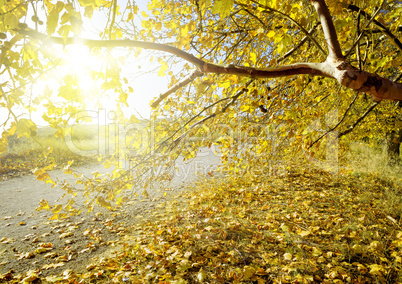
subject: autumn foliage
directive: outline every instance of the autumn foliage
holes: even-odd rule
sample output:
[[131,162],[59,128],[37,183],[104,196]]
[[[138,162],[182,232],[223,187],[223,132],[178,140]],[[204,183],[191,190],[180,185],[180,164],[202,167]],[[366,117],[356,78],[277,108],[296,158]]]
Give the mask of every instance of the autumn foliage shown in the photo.
[[[401,3],[375,0],[363,1],[304,0],[300,1],[214,0],[151,0],[146,7],[138,1],[97,0],[61,1],[10,1],[0,1],[0,154],[9,151],[12,138],[31,139],[40,145],[43,158],[16,166],[17,156],[3,156],[0,173],[6,174],[29,167],[37,179],[65,191],[65,199],[52,204],[43,198],[37,209],[53,213],[51,219],[60,221],[83,212],[92,213],[98,206],[112,211],[125,205],[140,192],[149,199],[147,190],[153,186],[162,187],[173,179],[177,159],[188,160],[197,156],[200,148],[214,149],[222,163],[190,191],[166,203],[159,203],[159,212],[131,228],[132,244],[125,243],[113,259],[105,259],[87,267],[88,274],[65,270],[63,276],[35,270],[25,274],[0,273],[0,281],[23,282],[45,281],[74,283],[85,282],[244,283],[394,283],[401,282],[401,213],[397,205],[382,206],[381,200],[400,200],[400,180],[387,182],[391,171],[373,170],[359,180],[360,170],[347,164],[354,143],[362,143],[378,152],[386,144],[391,170],[398,173],[402,138],[402,82]],[[97,113],[111,105],[115,106],[111,123],[97,129],[117,128],[109,144],[109,134],[98,138],[108,149],[96,149],[93,158],[103,162],[109,173],[94,172],[90,177],[80,174],[74,167],[73,157],[54,159],[58,152],[40,142],[38,112],[42,123],[54,129],[53,136],[71,146],[71,126],[90,122],[92,108]],[[170,79],[166,91],[154,95],[152,81],[145,92],[152,93],[150,117],[138,118],[129,102],[131,97],[144,97],[132,82],[130,71],[140,71],[139,57],[155,67],[157,75]],[[62,164],[65,173],[75,176],[75,184],[52,180],[50,170]],[[52,250],[53,246],[46,244],[22,255],[32,257]],[[62,269],[58,261],[47,264],[46,269]],[[74,202],[78,193],[85,200],[81,205]],[[271,171],[279,164],[283,172]],[[290,159],[304,162],[290,164]],[[311,169],[304,160],[315,165]],[[162,191],[160,199],[169,195]],[[74,53],[76,46],[83,48]]]

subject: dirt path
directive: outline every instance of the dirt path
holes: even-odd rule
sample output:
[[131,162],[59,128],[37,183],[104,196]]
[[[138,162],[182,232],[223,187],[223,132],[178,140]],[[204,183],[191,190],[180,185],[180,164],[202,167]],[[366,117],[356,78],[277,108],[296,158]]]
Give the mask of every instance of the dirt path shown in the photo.
[[[151,198],[146,201],[137,200],[113,212],[101,210],[62,220],[48,221],[52,213],[36,210],[42,197],[52,203],[58,200],[65,193],[59,188],[53,188],[49,185],[35,179],[34,175],[27,175],[9,180],[0,182],[0,273],[5,273],[12,270],[16,273],[22,273],[32,269],[40,269],[43,275],[54,274],[67,269],[71,269],[77,272],[84,272],[86,265],[90,263],[92,258],[106,251],[124,235],[128,228],[137,222],[141,216],[152,214],[153,208],[162,201],[151,201],[152,197],[159,196],[161,189],[157,187],[147,190]],[[219,157],[214,156],[213,150],[205,148],[200,151],[196,159],[189,162],[177,161],[176,165],[178,169],[170,185],[169,195],[172,197],[197,178],[197,173],[206,174],[219,163]],[[108,171],[99,165],[87,165],[76,168],[81,172],[89,176],[94,171],[104,172]],[[54,171],[50,173],[51,178],[74,182],[74,178],[59,171]]]

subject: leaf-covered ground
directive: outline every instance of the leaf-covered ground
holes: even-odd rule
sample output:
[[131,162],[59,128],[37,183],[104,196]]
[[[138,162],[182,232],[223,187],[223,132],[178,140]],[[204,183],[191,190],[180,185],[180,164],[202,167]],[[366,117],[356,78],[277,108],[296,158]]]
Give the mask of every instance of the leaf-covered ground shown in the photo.
[[172,201],[160,204],[153,214],[144,217],[144,221],[132,227],[114,254],[100,257],[86,267],[87,272],[79,274],[67,269],[61,274],[43,277],[39,270],[17,275],[11,273],[0,275],[2,282],[12,282],[103,283],[323,283],[402,283],[402,239],[401,216],[385,214],[383,202],[385,192],[392,190],[401,193],[401,189],[374,176],[355,176],[348,174],[331,175],[325,172],[292,165],[286,174],[279,176],[259,176],[245,175],[239,178],[229,177],[219,177],[202,180],[192,189],[179,195]]

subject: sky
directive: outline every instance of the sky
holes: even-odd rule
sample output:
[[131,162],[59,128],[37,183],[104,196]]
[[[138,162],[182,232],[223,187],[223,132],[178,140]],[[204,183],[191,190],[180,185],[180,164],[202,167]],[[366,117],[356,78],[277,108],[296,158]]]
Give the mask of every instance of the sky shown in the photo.
[[[150,102],[153,98],[157,97],[168,89],[169,78],[165,77],[158,77],[157,72],[159,66],[156,62],[151,65],[147,59],[141,58],[135,58],[129,55],[125,49],[117,49],[112,51],[117,56],[125,56],[126,63],[122,70],[122,75],[128,79],[128,83],[133,90],[129,95],[127,100],[129,107],[124,109],[125,116],[129,117],[134,114],[137,117],[149,118],[151,113]],[[59,68],[58,71],[51,74],[52,80],[47,82],[39,81],[35,88],[37,92],[42,92],[45,86],[48,85],[52,88],[56,89],[62,77],[69,73],[77,74],[80,79],[80,85],[85,88],[88,88],[88,91],[97,92],[97,87],[92,85],[89,75],[89,70],[94,67],[101,67],[102,62],[99,58],[91,57],[87,48],[79,45],[65,47],[67,51],[63,56],[67,63],[67,66]],[[81,36],[85,38],[97,39],[100,31],[105,27],[105,16],[102,12],[95,13],[90,22],[85,22]],[[116,105],[113,98],[101,100],[104,107],[101,111],[96,105],[88,106],[88,111],[93,113],[98,112],[106,113],[108,117],[113,118],[113,110]],[[33,114],[32,118],[38,125],[45,126],[46,122],[41,118],[44,108],[38,108],[38,111]],[[138,0],[137,4],[140,10],[139,15],[142,10],[147,11],[147,3],[150,1],[142,0]],[[140,57],[147,56],[147,51],[142,51]],[[124,7],[126,1],[118,1],[118,3]],[[142,24],[137,21],[136,24],[140,26]]]

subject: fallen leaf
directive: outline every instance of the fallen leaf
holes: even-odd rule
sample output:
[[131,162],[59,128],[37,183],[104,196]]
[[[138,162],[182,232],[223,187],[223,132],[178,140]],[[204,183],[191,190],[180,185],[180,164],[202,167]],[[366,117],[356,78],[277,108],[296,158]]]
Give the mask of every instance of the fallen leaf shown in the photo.
[[10,239],[3,237],[4,238],[0,239],[0,243],[6,244],[10,244],[14,242],[14,239],[8,238]]
[[285,252],[284,257],[286,260],[291,260],[292,258],[292,254],[288,253],[286,253]]
[[35,256],[34,253],[30,252],[26,252],[28,253],[20,253],[15,255],[19,258],[17,259],[30,259],[34,257]]
[[60,262],[58,263],[53,263],[45,265],[42,266],[42,269],[46,269],[46,270],[48,269],[60,267],[65,265],[65,262]]
[[53,249],[51,248],[40,247],[38,248],[34,251],[35,254],[39,254],[50,251],[51,250]]
[[34,281],[40,277],[38,276],[37,271],[28,271],[27,275],[23,280],[22,278],[22,283],[30,283]]
[[250,266],[245,266],[243,269],[243,280],[247,281],[254,275],[256,271],[255,268],[254,268]]
[[60,239],[68,237],[73,235],[73,233],[71,232],[67,232],[62,234],[59,236]]

